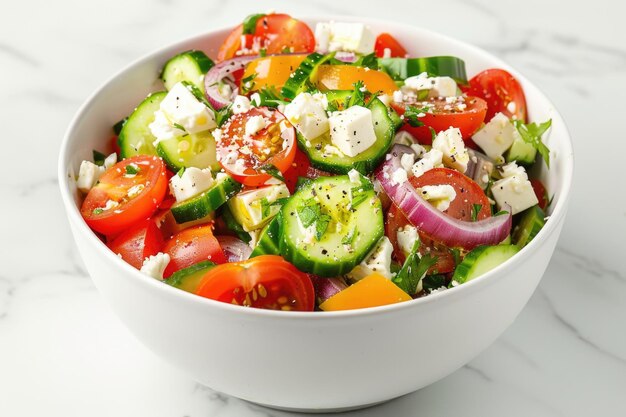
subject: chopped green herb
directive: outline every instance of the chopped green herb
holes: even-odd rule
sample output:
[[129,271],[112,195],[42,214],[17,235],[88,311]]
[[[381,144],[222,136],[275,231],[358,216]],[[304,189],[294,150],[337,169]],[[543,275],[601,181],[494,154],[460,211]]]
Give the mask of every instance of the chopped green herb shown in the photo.
[[367,189],[361,186],[357,187],[353,187],[351,190],[351,194],[352,198],[351,205],[352,208],[355,208],[366,200],[368,197]]
[[478,214],[479,214],[482,208],[482,204],[473,204],[472,207],[471,218],[472,222],[473,222],[477,221]]
[[[413,106],[407,105],[405,109],[404,118],[409,124],[409,125],[413,127],[417,127],[424,126],[424,123],[418,118],[429,110],[428,106],[420,108]],[[433,134],[434,130],[430,133]]]
[[430,126],[429,125],[429,130],[431,134],[431,142],[434,141],[437,135],[436,131]]
[[254,80],[258,74],[254,73],[250,75],[241,79],[241,88],[242,94],[246,94],[250,92],[254,87],[255,85]]
[[423,278],[422,283],[423,289],[429,292],[433,290],[438,289],[442,287],[447,287],[446,283],[447,281],[446,276],[442,274],[430,274],[432,275],[427,275]]
[[92,151],[94,163],[99,166],[103,166],[106,156],[102,153],[96,150],[94,150]]
[[271,203],[269,201],[266,197],[263,197],[260,201],[260,202],[262,209],[262,217],[265,218],[269,217],[271,213],[271,207],[274,206],[281,206],[285,203],[288,198],[281,198]]
[[138,174],[140,170],[139,169],[137,166],[131,163],[131,164],[126,165],[125,170],[127,175],[134,175]]
[[267,52],[266,48],[260,48],[259,52],[259,56],[261,57],[265,57],[267,56]]
[[95,215],[98,215],[104,212],[105,211],[101,208],[95,208],[92,213]]
[[316,220],[316,222],[315,226],[316,232],[315,236],[318,241],[322,238],[328,228],[331,218],[329,215],[325,214],[321,214]]
[[178,129],[186,133],[187,133],[186,129],[181,125],[177,123],[173,123],[173,126]]
[[552,122],[551,118],[547,121],[540,124],[533,123],[525,124],[519,120],[513,120],[512,122],[516,128],[523,140],[534,147],[542,157],[549,169],[550,164],[549,151],[548,147],[542,142],[542,136],[551,126]]
[[308,227],[314,223],[321,214],[321,206],[315,198],[309,198],[303,202],[303,206],[297,208],[297,213],[301,223],[304,227]]
[[435,265],[437,261],[437,257],[429,255],[420,256],[418,251],[421,242],[417,239],[410,254],[407,258],[401,269],[392,280],[397,286],[410,295],[416,294],[420,281],[422,280],[429,268]]
[[215,118],[217,126],[220,127],[232,116],[232,103],[216,111],[215,112]]
[[285,182],[285,180],[280,170],[273,165],[271,164],[267,164],[260,167],[260,170],[279,180],[283,182]]
[[327,111],[330,112],[334,112],[339,110],[339,104],[337,100],[331,100],[333,101],[329,101],[328,104]]
[[379,70],[378,59],[375,54],[376,53],[369,53],[371,54],[361,56],[360,58],[351,65],[362,67],[369,68],[373,70]]
[[350,230],[348,234],[344,236],[341,242],[342,244],[347,245],[351,245],[354,241],[358,233],[356,226]]
[[505,215],[509,213],[509,212],[505,210],[502,210],[497,212],[492,216],[495,217],[502,215]]
[[456,265],[460,264],[462,260],[461,257],[461,253],[459,249],[457,248],[452,248],[451,251],[454,258],[455,265]]
[[179,170],[178,170],[177,174],[179,178],[182,178],[186,168],[184,167],[183,167]]
[[260,89],[257,92],[260,98],[260,103],[257,103],[259,107],[263,106],[270,107],[277,107],[282,104],[284,105],[288,104],[280,94],[274,86],[265,86]]
[[354,89],[346,103],[345,108],[348,108],[354,106],[365,106],[365,91],[363,91],[365,87],[363,81],[359,80],[353,84]]
[[244,35],[247,34],[255,34],[258,20],[266,16],[265,14],[254,14],[247,16],[244,20],[242,26],[242,32]]
[[284,46],[282,50],[281,49],[281,53],[286,54],[288,54],[292,52],[292,48],[287,46]]

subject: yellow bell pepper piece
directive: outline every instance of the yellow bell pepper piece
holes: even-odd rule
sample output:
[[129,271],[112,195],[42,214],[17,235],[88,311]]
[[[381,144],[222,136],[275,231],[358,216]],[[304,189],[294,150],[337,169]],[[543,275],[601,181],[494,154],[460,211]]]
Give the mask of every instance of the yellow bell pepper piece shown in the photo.
[[299,66],[306,57],[306,53],[301,55],[280,55],[264,57],[253,60],[247,65],[242,79],[253,76],[251,91],[259,90],[263,87],[268,86],[274,86],[279,93],[282,87],[290,76]]
[[364,278],[356,283],[341,291],[325,301],[320,305],[320,309],[324,311],[333,311],[357,309],[397,303],[411,300],[411,297],[388,279],[378,273],[374,273]]
[[368,91],[375,93],[380,92],[390,95],[399,88],[389,75],[383,72],[350,65],[321,65],[318,70],[316,77],[317,86],[323,90],[354,90],[354,85],[358,80],[363,82]]

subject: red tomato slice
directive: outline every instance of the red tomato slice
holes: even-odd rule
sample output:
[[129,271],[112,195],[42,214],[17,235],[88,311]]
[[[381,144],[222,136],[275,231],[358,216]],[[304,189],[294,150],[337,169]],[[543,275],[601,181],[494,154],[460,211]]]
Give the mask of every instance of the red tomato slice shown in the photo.
[[156,254],[160,251],[164,241],[161,231],[158,228],[154,219],[148,219],[123,232],[112,241],[106,244],[114,253],[120,255],[122,259],[134,267],[140,269],[145,258]]
[[81,214],[87,223],[93,230],[106,235],[115,235],[152,215],[165,196],[167,188],[167,182],[165,165],[160,158],[154,156],[138,155],[119,162],[104,173],[97,184],[88,193],[81,207]]
[[537,179],[531,179],[530,182],[539,202],[538,204],[541,209],[545,211],[549,203],[549,197],[547,191],[545,187],[541,181]]
[[223,302],[255,308],[290,311],[313,311],[315,304],[315,295],[313,285],[308,275],[302,272],[278,255],[263,255],[245,261],[220,265],[210,270],[202,279],[197,294],[201,296]]
[[308,25],[285,14],[270,14],[258,19],[255,34],[243,34],[243,25],[236,26],[220,47],[217,58],[219,62],[238,56],[259,54],[260,50],[264,49],[267,55],[286,53],[309,53],[315,51],[315,37]]
[[302,177],[314,179],[323,176],[330,176],[330,173],[312,167],[308,158],[300,149],[296,149],[295,157],[289,169],[284,173],[285,183],[292,195],[295,191],[296,186],[299,177]]
[[424,126],[417,127],[413,127],[406,123],[400,128],[410,133],[418,140],[420,144],[427,145],[432,145],[432,136],[429,127],[434,129],[435,133],[446,130],[450,127],[455,127],[460,129],[463,139],[468,143],[471,139],[471,135],[479,129],[485,118],[487,110],[487,105],[485,101],[480,98],[474,97],[467,97],[463,100],[466,107],[462,110],[455,104],[451,104],[447,103],[445,98],[432,98],[426,101],[420,102],[413,100],[407,99],[402,103],[392,102],[391,105],[400,115],[404,115],[405,111],[407,105],[423,108],[425,106],[432,106],[432,112],[425,112],[418,120],[424,123]]
[[121,153],[121,149],[118,142],[118,137],[117,135],[113,135],[110,140],[110,144],[112,152],[114,152],[118,155],[122,154]]
[[[491,216],[491,207],[488,199],[481,187],[475,182],[466,176],[455,170],[446,168],[435,168],[418,177],[412,177],[409,181],[416,189],[428,185],[450,185],[455,189],[456,195],[455,199],[450,203],[450,207],[443,212],[453,217],[462,220],[471,221],[475,203],[481,206],[476,216],[477,221]],[[424,254],[429,253],[439,258],[437,262],[430,270],[437,270],[439,274],[453,271],[455,266],[453,255],[445,245],[435,241],[424,232],[418,231],[422,242],[420,253]],[[396,206],[392,205],[387,215],[386,222],[386,233],[394,247],[394,257],[400,262],[404,262],[404,256],[397,243],[397,230],[410,222]]]
[[212,229],[212,225],[208,224],[183,230],[175,235],[166,242],[161,252],[170,254],[170,262],[164,272],[164,278],[169,277],[172,273],[202,261],[209,260],[217,264],[226,263],[227,259],[218,241],[213,234]]
[[[272,165],[282,173],[286,172],[294,161],[296,150],[296,136],[295,129],[287,119],[279,111],[266,107],[253,108],[245,113],[233,115],[221,128],[222,133],[217,142],[216,148],[218,159],[223,168],[237,181],[248,186],[259,186],[272,177],[263,168]],[[252,135],[246,133],[248,121],[259,116],[263,119],[265,126]]]
[[525,122],[527,117],[527,111],[525,95],[520,83],[508,72],[502,69],[489,69],[479,73],[470,80],[468,87],[462,87],[464,92],[470,95],[482,98],[487,102],[488,109],[486,119],[488,122],[496,113],[501,112],[510,118],[515,118]]
[[375,53],[377,57],[384,57],[385,53],[385,49],[389,49],[390,57],[401,57],[403,58],[407,56],[407,52],[403,46],[389,33],[382,33],[376,38],[375,47]]

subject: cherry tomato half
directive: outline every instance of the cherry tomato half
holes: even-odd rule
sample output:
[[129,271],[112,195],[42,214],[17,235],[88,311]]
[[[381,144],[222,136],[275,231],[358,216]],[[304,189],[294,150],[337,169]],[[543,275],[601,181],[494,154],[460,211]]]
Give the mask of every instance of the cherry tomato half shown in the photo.
[[[218,139],[216,148],[218,159],[223,168],[237,181],[248,186],[259,186],[272,177],[267,172],[267,168],[272,166],[283,173],[290,168],[295,156],[296,148],[296,136],[295,129],[287,119],[277,110],[266,107],[253,108],[245,113],[233,115],[221,128],[222,133]],[[263,127],[253,133],[248,126],[259,121]]]
[[[472,134],[478,130],[485,119],[487,108],[486,102],[480,98],[474,97],[467,97],[462,101],[455,104],[449,104],[445,98],[432,98],[426,101],[418,102],[410,100],[406,100],[402,103],[392,102],[391,105],[400,115],[404,115],[407,105],[422,108],[429,106],[433,112],[424,112],[424,116],[417,119],[425,124],[424,126],[416,127],[411,126],[406,122],[401,129],[410,133],[418,140],[420,144],[427,145],[432,145],[432,135],[429,127],[434,129],[435,133],[446,130],[450,127],[455,127],[459,129],[464,140],[468,142]],[[458,107],[463,103],[465,106]]]
[[145,258],[157,254],[162,248],[164,241],[162,234],[157,225],[155,220],[151,218],[139,223],[133,227],[122,233],[106,245],[115,253],[122,257],[122,259],[134,267],[140,269]]
[[307,274],[302,272],[278,255],[263,255],[244,261],[220,265],[210,270],[203,278],[198,288],[198,295],[219,301],[249,307],[277,310],[292,311],[312,311],[315,305],[315,295],[313,285]]
[[537,179],[531,179],[530,182],[538,200],[538,204],[541,209],[545,211],[549,203],[549,197],[547,191],[545,187],[541,181]]
[[218,264],[227,262],[227,259],[218,241],[213,234],[212,229],[212,224],[188,228],[176,234],[165,243],[162,252],[170,255],[170,261],[164,272],[164,278],[168,277],[173,273],[179,270],[190,266],[202,261],[208,260]]
[[243,25],[236,26],[220,47],[217,58],[220,62],[240,55],[258,55],[263,48],[268,55],[286,53],[309,53],[315,51],[315,37],[308,25],[285,14],[269,14],[257,19],[255,34],[243,34]]
[[387,33],[382,33],[376,38],[375,47],[375,55],[378,57],[385,57],[385,49],[389,50],[389,57],[399,57],[403,58],[407,56],[407,51],[391,34]]
[[97,184],[88,193],[81,207],[81,214],[89,226],[94,230],[106,235],[115,235],[152,215],[165,196],[167,188],[166,168],[161,159],[154,156],[138,155],[119,162],[104,173]]
[[470,80],[468,87],[463,87],[464,92],[470,95],[482,98],[487,102],[488,110],[487,109],[486,121],[490,121],[496,113],[501,112],[510,118],[514,117],[519,120],[526,122],[527,112],[525,95],[521,86],[517,79],[508,72],[502,69],[489,69],[479,73]]
[[[429,185],[451,185],[455,190],[456,196],[445,213],[454,218],[467,221],[471,221],[475,203],[481,208],[477,211],[476,220],[480,220],[492,216],[489,201],[484,192],[478,184],[466,176],[455,170],[446,168],[435,168],[418,177],[412,177],[409,181],[416,189]],[[454,257],[446,246],[434,240],[422,231],[418,231],[421,240],[420,253],[424,254],[428,253],[438,257],[437,263],[431,268],[431,272],[435,270],[439,273],[445,273],[453,271],[455,267]],[[387,213],[386,224],[386,233],[394,248],[394,258],[400,262],[404,262],[404,255],[398,246],[397,237],[397,230],[410,223],[401,211],[393,204]]]

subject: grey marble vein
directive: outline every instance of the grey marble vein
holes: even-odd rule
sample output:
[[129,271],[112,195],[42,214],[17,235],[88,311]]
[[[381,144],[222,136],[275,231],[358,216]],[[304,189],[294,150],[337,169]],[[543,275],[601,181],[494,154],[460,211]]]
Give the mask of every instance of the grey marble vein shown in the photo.
[[0,45],[0,53],[1,53],[19,62],[35,68],[39,67],[41,64],[39,61],[30,55],[24,52],[20,49],[8,44],[2,42]]

